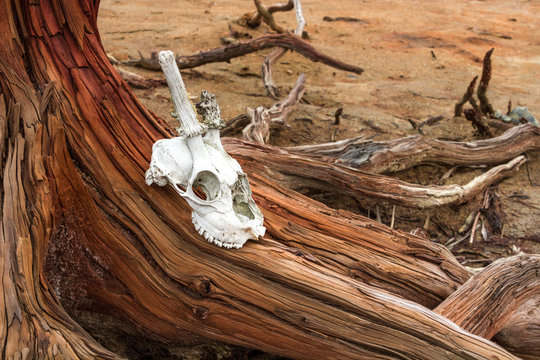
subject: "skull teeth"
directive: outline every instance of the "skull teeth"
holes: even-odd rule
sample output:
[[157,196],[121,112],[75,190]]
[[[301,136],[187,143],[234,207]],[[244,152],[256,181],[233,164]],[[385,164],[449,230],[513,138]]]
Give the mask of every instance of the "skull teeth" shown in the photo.
[[221,247],[224,247],[229,249],[234,248],[238,249],[242,247],[242,244],[223,241],[221,241],[213,237],[198,224],[193,216],[192,217],[193,223],[195,228],[199,234],[203,236],[208,242],[213,243]]

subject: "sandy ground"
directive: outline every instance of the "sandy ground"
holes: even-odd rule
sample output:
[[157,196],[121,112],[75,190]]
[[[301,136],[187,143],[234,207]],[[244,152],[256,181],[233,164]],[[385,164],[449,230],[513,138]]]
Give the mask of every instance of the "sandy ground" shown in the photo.
[[[472,77],[481,74],[481,61],[486,51],[494,47],[493,74],[488,94],[495,108],[505,110],[509,100],[516,106],[527,106],[536,117],[540,118],[540,41],[538,37],[540,5],[539,1],[410,1],[406,0],[384,1],[304,0],[303,5],[310,42],[318,50],[366,69],[362,75],[355,75],[312,62],[295,53],[288,52],[273,69],[275,81],[284,92],[288,92],[301,72],[307,75],[306,103],[299,104],[289,119],[290,128],[273,131],[270,143],[279,146],[325,142],[362,135],[380,140],[418,134],[411,124],[442,114],[445,120],[422,129],[427,137],[462,141],[478,139],[468,121],[452,118],[454,104],[461,97]],[[147,57],[153,50],[170,49],[181,55],[222,46],[220,37],[229,36],[229,27],[254,37],[272,31],[265,25],[253,29],[242,27],[236,22],[245,14],[255,9],[252,0],[181,1],[103,0],[100,9],[99,24],[104,45],[108,52],[121,61],[138,58],[140,52]],[[496,258],[520,251],[540,252],[540,165],[540,152],[530,153],[529,167],[524,166],[518,174],[500,184],[496,191],[501,200],[506,217],[503,235],[485,242],[479,234],[471,246],[466,241],[454,250],[457,258],[469,265],[484,266]],[[196,97],[204,89],[216,94],[226,120],[245,112],[245,106],[271,105],[274,101],[266,96],[260,75],[260,65],[268,50],[234,59],[229,63],[211,64],[183,72],[188,91]],[[429,237],[444,244],[464,222],[471,210],[481,202],[481,197],[471,203],[432,211]],[[137,95],[152,110],[165,119],[172,109],[167,87],[135,91]],[[315,194],[314,197],[332,206],[374,215],[373,204],[368,198],[364,201],[334,197],[327,194]],[[408,181],[426,184],[435,183],[448,168],[423,166],[397,176]],[[408,231],[424,223],[426,213],[398,208],[396,228]],[[446,183],[465,183],[483,170],[459,169]],[[278,23],[288,29],[296,28],[294,12],[275,14]],[[125,68],[149,78],[163,78],[160,73],[134,68]],[[325,16],[335,17],[346,16],[361,20],[356,22],[324,21]],[[382,204],[382,222],[389,223],[392,206]],[[333,125],[335,110],[344,107],[344,114],[340,126]]]

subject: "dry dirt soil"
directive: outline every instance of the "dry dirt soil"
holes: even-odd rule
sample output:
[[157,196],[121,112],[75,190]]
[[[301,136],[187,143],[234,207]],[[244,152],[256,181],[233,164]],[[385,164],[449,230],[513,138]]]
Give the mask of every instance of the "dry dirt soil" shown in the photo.
[[[297,106],[289,119],[289,127],[272,131],[270,141],[272,145],[285,146],[326,142],[359,136],[381,140],[419,134],[413,125],[437,116],[445,117],[434,126],[423,126],[422,131],[426,137],[462,141],[480,139],[466,119],[453,118],[453,108],[473,77],[481,74],[483,56],[490,48],[495,48],[492,58],[493,72],[488,95],[495,108],[505,111],[509,100],[516,106],[525,106],[540,119],[540,1],[492,1],[346,0],[304,0],[302,4],[310,43],[319,51],[366,69],[362,75],[352,74],[310,61],[290,50],[273,68],[275,81],[284,94],[290,90],[301,72],[307,76],[305,101]],[[120,61],[139,58],[139,53],[148,57],[152,51],[169,49],[184,55],[223,46],[221,38],[230,36],[230,29],[243,33],[245,37],[256,37],[273,31],[264,24],[255,29],[238,25],[242,16],[255,10],[252,0],[102,0],[99,17],[102,40],[108,53]],[[521,251],[540,253],[540,151],[528,153],[530,161],[517,174],[499,184],[493,191],[501,200],[504,217],[503,233],[483,238],[480,230],[471,245],[468,238],[452,250],[464,265],[477,267],[486,266],[495,259]],[[260,75],[261,64],[270,49],[234,59],[228,63],[214,63],[183,72],[188,91],[196,98],[202,89],[216,94],[226,120],[244,113],[246,107],[268,106],[276,102],[266,95]],[[466,204],[431,211],[427,235],[434,241],[445,243],[451,238],[460,236],[457,232],[468,216],[482,201],[483,195]],[[142,102],[164,119],[169,119],[172,108],[167,87],[159,86],[149,89],[134,89]],[[322,193],[308,194],[334,207],[340,207],[374,217],[375,203],[368,199],[350,199]],[[421,166],[396,176],[411,182],[433,184],[449,169],[437,166]],[[428,213],[397,207],[396,228],[406,231],[423,226]],[[463,184],[487,169],[459,169],[445,183]],[[275,13],[277,23],[290,30],[296,27],[294,12]],[[163,79],[162,73],[124,66],[128,70],[148,78]],[[392,205],[380,204],[382,222],[389,224]],[[344,110],[341,124],[334,125],[334,113],[341,106]],[[358,21],[324,21],[324,17],[352,17]]]

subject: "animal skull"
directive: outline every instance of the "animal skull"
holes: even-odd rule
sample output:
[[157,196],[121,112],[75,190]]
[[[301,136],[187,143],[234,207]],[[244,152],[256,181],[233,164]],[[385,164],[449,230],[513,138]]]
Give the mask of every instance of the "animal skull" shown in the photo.
[[249,239],[257,239],[265,233],[262,214],[253,200],[247,177],[236,160],[230,157],[222,147],[219,131],[224,125],[218,106],[213,96],[206,92],[202,93],[198,109],[203,119],[203,124],[199,123],[187,94],[172,52],[165,51],[159,53],[159,60],[167,79],[177,116],[181,124],[181,136],[157,141],[152,148],[152,157],[149,169],[146,173],[146,182],[149,186],[154,182],[160,186],[171,185],[179,195],[183,197],[193,209],[192,220],[196,230],[209,241],[227,248],[240,248]]

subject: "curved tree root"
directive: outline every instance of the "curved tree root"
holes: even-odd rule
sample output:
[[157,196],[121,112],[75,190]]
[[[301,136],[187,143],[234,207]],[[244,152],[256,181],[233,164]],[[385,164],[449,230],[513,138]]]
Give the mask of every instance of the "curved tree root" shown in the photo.
[[497,340],[502,344],[508,345],[522,356],[532,357],[540,355],[540,327],[533,326],[540,323],[540,313],[539,309],[540,299],[540,255],[518,255],[516,256],[497,260],[482,271],[472,277],[433,311],[444,316],[471,333],[490,339],[497,334]]

